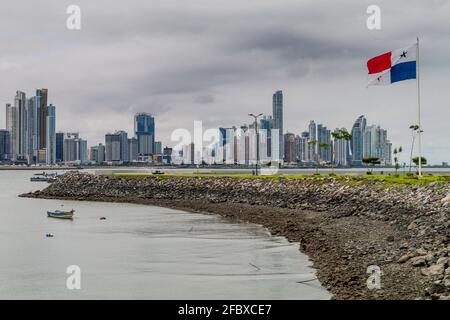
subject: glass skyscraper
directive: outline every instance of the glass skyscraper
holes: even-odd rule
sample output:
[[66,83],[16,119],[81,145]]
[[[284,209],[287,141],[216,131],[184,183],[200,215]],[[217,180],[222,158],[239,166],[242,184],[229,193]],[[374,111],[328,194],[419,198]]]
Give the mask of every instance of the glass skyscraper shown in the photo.
[[49,165],[56,163],[56,108],[52,105],[47,106],[46,129],[46,137],[47,139],[46,144],[46,163]]
[[273,108],[272,112],[273,124],[273,129],[277,129],[280,131],[278,132],[279,138],[279,160],[281,161],[283,160],[284,150],[284,146],[283,123],[283,94],[281,90],[277,91],[273,94]]
[[56,134],[56,162],[62,162],[64,159],[63,152],[64,138],[64,134],[63,132],[59,132],[57,133]]
[[352,165],[357,166],[361,166],[363,157],[364,149],[364,136],[366,128],[366,124],[367,122],[365,117],[362,114],[355,122],[352,128],[352,133],[351,131],[352,137],[351,143],[352,159]]
[[10,158],[10,132],[7,130],[0,130],[0,161],[9,160]]
[[154,153],[155,135],[155,124],[154,117],[149,114],[145,113],[136,113],[134,120],[134,127],[135,137],[138,143],[138,149],[139,155],[148,156]]

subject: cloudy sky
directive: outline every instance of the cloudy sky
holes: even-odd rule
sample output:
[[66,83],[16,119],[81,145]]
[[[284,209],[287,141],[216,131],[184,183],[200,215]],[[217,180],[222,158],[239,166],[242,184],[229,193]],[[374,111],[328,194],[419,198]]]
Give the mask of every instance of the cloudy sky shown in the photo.
[[[337,127],[351,128],[353,121],[361,114],[366,115],[369,124],[378,124],[387,129],[392,144],[409,150],[410,140],[409,125],[416,122],[417,94],[415,80],[407,81],[384,87],[366,87],[366,61],[376,55],[414,43],[417,34],[421,39],[421,71],[424,142],[424,155],[432,162],[450,161],[450,1],[440,0],[353,1],[291,0],[133,0],[121,1],[99,0],[69,0],[9,1],[1,0],[0,25],[0,97],[2,104],[12,102],[16,90],[21,90],[32,96],[36,88],[49,88],[49,101],[57,106],[57,128],[62,131],[78,131],[92,145],[103,141],[105,133],[121,129],[132,133],[134,112],[150,112],[157,118],[157,139],[170,146],[170,133],[177,128],[193,129],[193,120],[202,120],[205,128],[238,125],[249,122],[248,112],[271,113],[272,92],[282,88],[285,100],[284,112],[285,129],[296,134],[304,131],[312,119],[333,129]],[[77,4],[82,9],[82,30],[72,32],[66,28],[66,7]],[[381,7],[381,30],[368,30],[366,26],[367,8],[371,3]],[[5,111],[0,113],[0,128],[5,126]]]

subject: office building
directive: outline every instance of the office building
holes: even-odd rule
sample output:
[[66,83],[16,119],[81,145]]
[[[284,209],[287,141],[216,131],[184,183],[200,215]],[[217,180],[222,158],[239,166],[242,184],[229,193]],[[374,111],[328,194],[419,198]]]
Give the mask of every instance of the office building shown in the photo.
[[11,158],[15,158],[16,148],[15,150],[16,132],[16,127],[15,129],[16,121],[16,109],[10,104],[6,104],[6,129],[9,133],[9,152],[8,152]]
[[55,106],[51,105],[47,107],[46,135],[47,140],[46,143],[46,165],[52,165],[56,163],[56,110]]
[[273,122],[273,129],[278,129],[279,141],[279,160],[282,161],[283,159],[284,152],[283,117],[283,94],[281,90],[277,91],[273,94],[272,114]]
[[[334,139],[333,142],[333,161],[336,166],[348,166],[349,164],[349,141],[344,139]],[[338,133],[340,129],[336,128],[334,132]],[[343,130],[345,130],[344,127]]]
[[136,138],[132,138],[128,139],[128,147],[129,151],[128,152],[129,156],[129,160],[130,162],[137,161],[138,159],[138,142]]
[[10,132],[7,130],[0,130],[0,161],[10,160]]
[[295,134],[291,133],[286,133],[284,136],[284,162],[288,163],[292,163],[297,161],[296,151],[295,140]]
[[101,164],[105,162],[105,147],[104,145],[100,143],[100,144],[91,147],[89,151],[89,159],[92,163],[97,164]]
[[39,110],[39,149],[45,149],[46,147],[47,139],[46,135],[47,131],[47,121],[46,121],[48,113],[47,109],[48,89],[37,89],[36,92],[36,97],[38,97],[39,105],[40,103]]
[[64,160],[63,153],[64,155],[64,134],[63,132],[59,132],[55,134],[56,140],[56,162],[63,162]]
[[[319,158],[322,162],[331,162],[332,158],[331,132],[326,127],[321,124],[317,124],[317,147]],[[326,145],[329,147],[324,147]]]
[[138,149],[139,155],[143,156],[147,156],[154,153],[155,131],[155,124],[154,117],[149,114],[145,113],[137,113],[134,118],[134,129],[135,137],[138,143]]
[[362,162],[364,149],[364,137],[367,123],[366,118],[362,115],[357,119],[353,125],[351,133],[352,135],[351,145],[352,161],[351,161],[353,166],[362,166]]

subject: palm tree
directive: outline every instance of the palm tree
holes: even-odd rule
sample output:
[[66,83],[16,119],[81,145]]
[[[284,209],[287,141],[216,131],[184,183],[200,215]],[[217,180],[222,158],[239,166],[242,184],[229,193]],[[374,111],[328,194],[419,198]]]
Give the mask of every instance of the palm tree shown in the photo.
[[395,169],[395,173],[397,174],[400,167],[400,163],[399,165],[397,154],[401,153],[402,152],[402,148],[401,146],[397,149],[398,148],[394,148],[393,152],[394,156]]
[[[381,164],[381,162],[378,157],[365,157],[367,158],[363,158],[362,161],[364,163],[367,165],[367,170],[368,170],[367,174],[371,174],[373,173],[373,169],[377,164]],[[371,170],[369,166],[373,167],[372,168]]]
[[[344,128],[340,129],[339,129],[332,133],[332,138],[333,136],[334,140],[342,140],[349,141],[352,139],[352,135]],[[333,152],[333,153],[335,157],[335,149]],[[334,171],[334,165],[333,168],[333,173]],[[335,160],[334,158],[333,161]]]
[[[317,144],[317,140],[313,140],[315,139],[308,141],[308,144],[312,146],[313,146],[314,149],[316,144]],[[316,174],[320,173],[319,172],[318,164],[317,160],[317,156],[316,159]]]
[[409,172],[411,172],[412,164],[413,153],[415,141],[416,137],[419,132],[420,126],[416,124],[412,124],[414,125],[410,125],[409,129],[411,130],[412,138],[412,143],[410,153],[410,159],[409,168]]
[[[338,140],[342,139],[341,129],[331,133],[332,136],[335,141]],[[334,166],[336,154],[336,150],[334,148],[333,152],[332,167],[332,172],[334,175]]]
[[[419,166],[419,157],[414,157],[413,159],[412,157],[412,162],[417,166]],[[426,165],[427,163],[427,159],[424,157],[420,157],[421,161],[421,165]]]

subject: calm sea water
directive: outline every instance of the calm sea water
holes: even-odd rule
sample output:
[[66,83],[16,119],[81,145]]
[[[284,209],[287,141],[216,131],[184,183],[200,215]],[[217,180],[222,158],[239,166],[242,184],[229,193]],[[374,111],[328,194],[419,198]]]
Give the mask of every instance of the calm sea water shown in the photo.
[[[46,187],[46,183],[33,183],[28,180],[36,172],[2,171],[0,175],[0,299],[329,299],[330,295],[317,280],[301,284],[297,282],[315,278],[315,274],[307,257],[299,252],[297,244],[290,243],[283,238],[271,236],[264,228],[253,224],[233,224],[213,215],[194,214],[168,209],[141,205],[62,201],[17,198],[18,194]],[[78,265],[81,270],[81,290],[68,290],[66,286],[66,268],[70,265]],[[66,209],[75,208],[76,215],[73,221],[58,220],[46,217],[46,210],[57,209],[63,204]],[[55,234],[53,238],[46,238],[47,233]],[[99,220],[103,215],[108,219]]]

